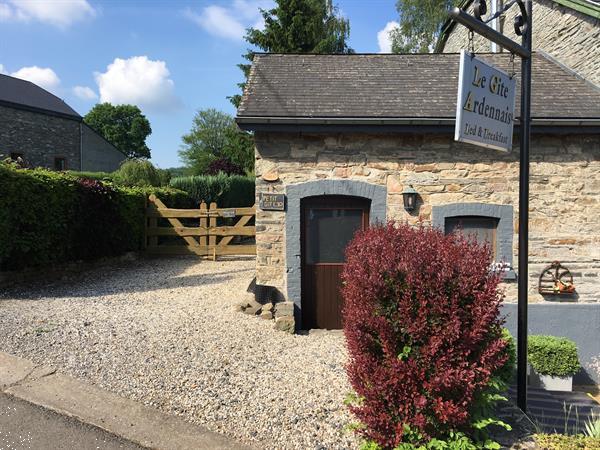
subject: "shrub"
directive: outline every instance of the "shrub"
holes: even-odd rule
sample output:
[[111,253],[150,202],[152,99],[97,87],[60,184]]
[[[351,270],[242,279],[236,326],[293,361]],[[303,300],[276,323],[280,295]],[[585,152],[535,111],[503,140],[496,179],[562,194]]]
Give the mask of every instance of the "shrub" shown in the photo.
[[82,178],[96,180],[106,182],[113,182],[113,174],[108,172],[100,172],[78,171],[67,171],[67,173],[77,178]]
[[479,417],[485,406],[498,398],[495,389],[502,385],[497,376],[509,359],[509,344],[503,337],[499,309],[503,296],[498,288],[499,277],[489,271],[489,249],[455,234],[446,236],[437,230],[390,224],[359,231],[347,248],[347,263],[343,271],[344,331],[349,351],[348,376],[359,400],[349,407],[361,423],[357,430],[365,439],[385,448],[419,445],[449,439],[463,432],[476,437],[478,431],[496,420]]
[[245,175],[244,169],[239,165],[232,162],[227,158],[221,158],[213,160],[209,164],[207,170],[207,174],[212,175],[216,175],[220,173],[224,173],[227,175]]
[[0,164],[0,258],[0,270],[15,270],[27,267],[37,267],[66,261],[91,259],[117,255],[141,249],[144,234],[145,198],[153,192],[170,207],[192,207],[192,201],[184,192],[161,188],[131,188],[119,187],[89,179],[80,179],[70,174],[54,172],[42,169],[28,170]]
[[161,175],[158,170],[154,167],[150,161],[143,159],[130,159],[123,162],[117,171],[113,172],[113,181],[119,185],[128,186],[161,186]]
[[242,176],[228,176],[222,173],[216,175],[179,177],[171,179],[170,186],[186,192],[197,202],[205,201],[207,203],[216,202],[218,206],[225,208],[234,207],[253,206],[255,199],[255,187],[254,178]]
[[560,377],[571,376],[577,373],[581,367],[579,362],[576,343],[566,338],[561,337],[538,335],[533,335],[528,337],[528,360],[537,373],[544,375],[555,376]]

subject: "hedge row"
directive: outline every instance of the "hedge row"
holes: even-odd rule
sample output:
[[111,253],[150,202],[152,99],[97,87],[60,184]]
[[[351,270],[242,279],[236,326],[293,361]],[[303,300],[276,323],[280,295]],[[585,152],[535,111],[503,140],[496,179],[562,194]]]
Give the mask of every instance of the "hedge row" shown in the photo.
[[54,172],[42,169],[21,169],[8,165],[0,165],[0,270],[15,270],[27,267],[37,267],[66,261],[87,260],[117,255],[140,249],[143,243],[145,198],[153,193],[163,200],[168,206],[184,208],[193,206],[193,202],[184,192],[162,188],[128,188],[120,187],[87,178],[80,178],[71,174]]
[[170,184],[171,187],[188,193],[198,204],[203,200],[207,203],[216,202],[219,207],[226,208],[252,206],[255,201],[255,182],[254,177],[241,176],[235,175],[229,176],[220,172],[218,175],[209,175],[178,177],[171,179]]

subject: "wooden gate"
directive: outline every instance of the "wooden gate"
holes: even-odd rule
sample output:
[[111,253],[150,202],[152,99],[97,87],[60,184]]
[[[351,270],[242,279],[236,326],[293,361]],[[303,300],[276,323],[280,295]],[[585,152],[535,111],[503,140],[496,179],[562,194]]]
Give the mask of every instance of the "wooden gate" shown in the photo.
[[[207,209],[206,203],[202,202],[199,209],[176,209],[168,208],[156,196],[150,195],[146,211],[146,251],[151,254],[172,255],[193,254],[212,257],[214,261],[218,255],[256,255],[256,243],[249,244],[242,242],[235,242],[235,237],[239,235],[241,241],[248,237],[255,237],[256,233],[255,225],[247,225],[255,216],[256,207],[230,208],[218,208],[216,203],[211,203]],[[219,219],[232,219],[240,217],[234,225],[224,226],[218,226]]]

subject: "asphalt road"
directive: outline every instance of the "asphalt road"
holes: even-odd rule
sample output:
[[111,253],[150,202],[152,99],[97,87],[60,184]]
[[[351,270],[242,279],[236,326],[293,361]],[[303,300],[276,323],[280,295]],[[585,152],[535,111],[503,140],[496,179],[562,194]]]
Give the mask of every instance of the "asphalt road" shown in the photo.
[[96,428],[14,398],[0,393],[0,450],[111,450],[115,449],[134,450],[139,450],[143,448]]

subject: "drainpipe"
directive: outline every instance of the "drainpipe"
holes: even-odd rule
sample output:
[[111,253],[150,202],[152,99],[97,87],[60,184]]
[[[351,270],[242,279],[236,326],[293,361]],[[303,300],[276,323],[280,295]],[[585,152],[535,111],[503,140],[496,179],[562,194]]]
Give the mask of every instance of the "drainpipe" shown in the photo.
[[83,122],[80,122],[80,159],[79,170],[82,171],[83,169]]
[[[505,18],[503,14],[501,16],[493,20],[490,25],[496,31],[503,34],[504,22]],[[502,10],[504,5],[504,0],[491,0],[491,16],[495,15],[497,12]],[[491,53],[498,53],[503,51],[502,47],[491,41]]]

